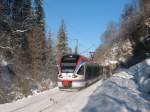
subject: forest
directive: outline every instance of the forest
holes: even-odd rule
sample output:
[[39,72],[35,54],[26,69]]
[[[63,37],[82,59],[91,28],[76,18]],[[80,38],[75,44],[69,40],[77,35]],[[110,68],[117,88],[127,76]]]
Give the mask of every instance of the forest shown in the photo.
[[43,5],[43,0],[0,0],[0,58],[0,103],[10,102],[10,101],[14,100],[33,94],[33,90],[36,90],[38,92],[46,90],[55,86],[57,78],[57,62],[61,56],[69,52],[70,52],[67,43],[67,36],[63,19],[58,32],[56,45],[54,47],[51,37],[51,31],[47,34],[45,30],[45,25]]
[[[51,32],[46,33],[45,24],[45,16],[43,6],[43,0],[0,0],[0,63],[0,103],[4,103],[9,102],[31,95],[35,92],[39,92],[47,90],[56,86],[57,78],[57,64],[62,56],[65,54],[71,53],[71,50],[68,46],[68,39],[65,22],[62,19],[60,26],[58,30],[56,42],[52,41]],[[150,36],[150,0],[137,0],[132,4],[126,4],[122,13],[120,22],[118,23],[111,21],[108,24],[107,28],[100,38],[103,42],[103,44],[100,44],[94,54],[94,59],[99,63],[103,65],[110,65],[112,61],[116,62],[112,69],[114,70],[117,66],[122,66],[127,68],[149,57],[150,43],[144,44],[144,40]]]

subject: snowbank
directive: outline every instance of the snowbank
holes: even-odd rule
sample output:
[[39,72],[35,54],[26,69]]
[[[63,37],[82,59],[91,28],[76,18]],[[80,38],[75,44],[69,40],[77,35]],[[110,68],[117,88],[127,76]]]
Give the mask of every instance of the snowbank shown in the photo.
[[134,66],[125,71],[123,71],[119,73],[114,74],[111,78],[105,81],[101,86],[97,87],[96,91],[91,95],[89,100],[87,104],[82,111],[83,112],[150,112],[150,95],[146,93],[149,92],[150,89],[148,85],[150,84],[149,82],[150,78],[149,76],[150,72],[150,67],[149,60],[146,60]]
[[133,74],[137,82],[137,83],[140,87],[141,91],[143,91],[147,93],[149,93],[150,91],[150,59],[146,59],[146,60],[130,68],[129,68],[128,72],[130,73],[128,74]]

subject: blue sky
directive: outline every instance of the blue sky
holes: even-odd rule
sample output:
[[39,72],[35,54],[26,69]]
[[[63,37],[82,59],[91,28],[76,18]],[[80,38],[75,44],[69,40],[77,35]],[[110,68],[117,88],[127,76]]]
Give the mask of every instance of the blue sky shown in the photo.
[[94,51],[100,44],[101,43],[100,38],[101,34],[106,30],[107,24],[111,21],[118,23],[120,19],[120,16],[122,12],[124,5],[133,1],[134,0],[44,0],[45,19],[46,21],[46,29],[48,30],[50,29],[52,33],[52,38],[55,39],[60,25],[61,19],[64,19],[68,36],[68,42],[70,47],[73,48],[75,47],[75,39],[78,39],[79,43],[79,52],[84,55],[87,55],[89,51]]

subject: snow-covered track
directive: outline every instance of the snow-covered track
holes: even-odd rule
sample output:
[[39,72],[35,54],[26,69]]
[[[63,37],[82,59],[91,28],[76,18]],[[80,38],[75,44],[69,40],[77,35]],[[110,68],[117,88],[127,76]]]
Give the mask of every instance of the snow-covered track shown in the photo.
[[41,93],[37,95],[14,102],[0,105],[0,112],[73,112],[77,112],[85,106],[88,100],[88,98],[93,92],[96,88],[97,86],[101,84],[101,81],[99,81],[94,84],[82,90],[78,91],[69,91],[67,90],[61,91],[57,88],[55,88],[51,90]]
[[[39,103],[39,102],[43,101],[47,99],[47,97],[44,98],[40,99],[42,98],[38,99],[37,99],[31,102],[20,107],[10,111],[8,112],[16,112],[23,109],[34,105]],[[58,91],[53,92],[55,93],[49,94],[52,96],[58,93]]]
[[[28,112],[26,111],[30,108],[33,108],[35,106],[36,107],[40,106],[44,104],[44,109],[42,109],[38,112],[41,112],[47,108],[49,108],[54,105],[55,105],[62,100],[66,99],[66,96],[67,98],[69,94],[69,97],[71,93],[67,93],[66,91],[59,91],[55,92],[52,94],[48,94],[50,95],[44,98],[40,98],[35,101],[31,102],[28,104],[22,106],[11,111],[8,112],[23,112],[21,111],[26,112]],[[45,102],[48,102],[48,104],[45,104]]]
[[90,87],[85,88],[80,91],[76,92],[71,95],[70,95],[66,98],[57,103],[57,105],[54,105],[50,107],[45,109],[42,111],[40,112],[79,112],[86,104],[88,100],[88,97],[94,92],[97,87],[97,86],[102,84],[102,81],[99,81],[95,83],[94,84],[89,86]]

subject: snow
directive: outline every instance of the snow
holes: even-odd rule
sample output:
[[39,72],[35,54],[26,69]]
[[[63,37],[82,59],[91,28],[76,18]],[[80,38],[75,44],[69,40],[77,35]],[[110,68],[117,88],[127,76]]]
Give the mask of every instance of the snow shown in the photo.
[[0,105],[0,112],[150,112],[150,95],[148,94],[150,91],[150,78],[149,76],[150,72],[150,68],[149,59],[146,60],[126,70],[124,70],[118,73],[116,73],[111,77],[108,79],[104,81],[101,80],[86,88],[82,90],[78,91],[69,90],[61,91],[56,87],[56,88],[46,91],[42,93],[38,93],[34,95],[27,98],[10,103]]
[[126,60],[126,58],[122,57],[120,57],[119,60],[121,62],[125,62]]
[[2,60],[1,65],[3,66],[7,66],[9,64],[4,60]]
[[145,61],[147,65],[150,65],[150,59],[146,59]]
[[102,81],[101,80],[90,86],[89,87],[79,91],[67,90],[69,91],[61,91],[57,88],[55,88],[45,92],[39,94],[39,93],[29,97],[15,102],[5,104],[1,104],[0,107],[0,112],[78,112],[82,110],[87,103],[88,101],[89,96],[93,94],[93,92],[97,87],[97,86],[101,85]]
[[13,32],[18,32],[23,33],[27,31],[28,29],[24,30],[17,30]]
[[150,90],[149,83],[150,85],[150,77],[147,76],[150,74],[150,67],[147,63],[147,60],[146,60],[128,69],[121,72],[115,74],[110,78],[104,82],[101,86],[96,89],[95,93],[91,95],[89,100],[87,104],[82,111],[83,112],[150,112],[150,96],[148,93]]
[[112,64],[117,64],[119,62],[115,60],[106,60],[101,64],[105,66]]
[[150,93],[150,85],[149,87],[150,81],[150,65],[149,61],[150,63],[150,58],[148,59],[147,59],[144,61],[130,68],[129,71],[130,74],[134,74],[137,82],[141,89],[143,89],[143,91],[148,93],[149,91]]
[[136,83],[131,79],[127,79],[118,77],[111,77],[110,79],[103,83],[103,85],[97,89],[93,95],[91,96],[89,101],[85,108],[84,108],[82,112],[149,112],[150,110],[150,98],[141,92],[140,92],[138,87]]
[[6,46],[8,47],[0,46],[0,48],[5,49],[9,49],[13,50],[13,48]]
[[113,77],[116,77],[114,76],[126,79],[133,79],[134,77],[133,76],[129,74],[124,71],[122,71],[122,72],[114,74],[113,73]]
[[117,61],[113,60],[108,62],[111,64],[115,64],[119,62]]

